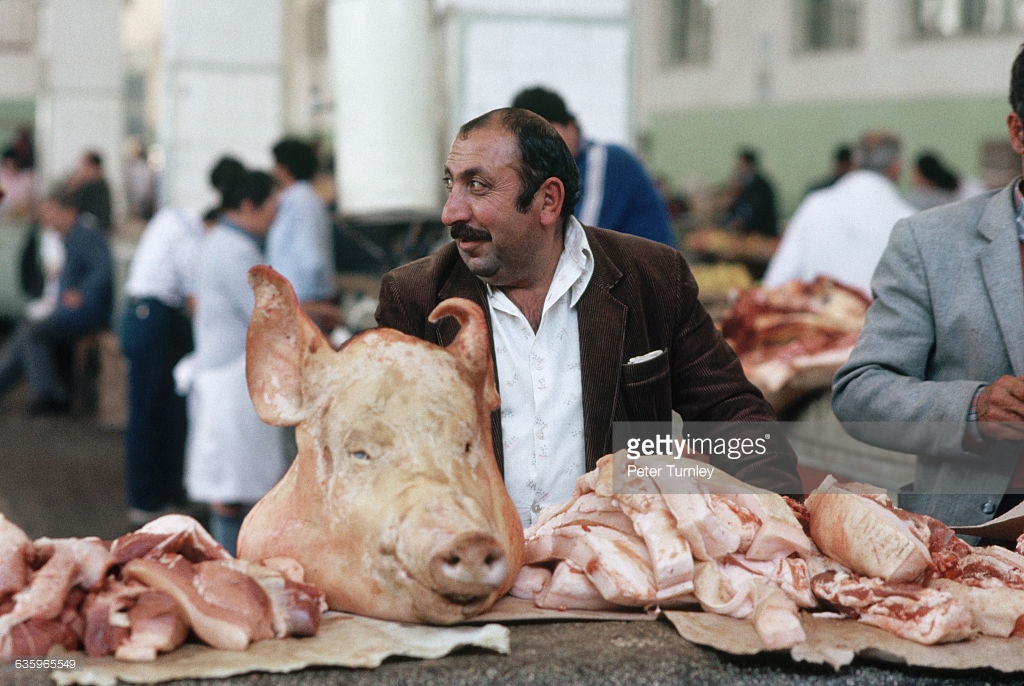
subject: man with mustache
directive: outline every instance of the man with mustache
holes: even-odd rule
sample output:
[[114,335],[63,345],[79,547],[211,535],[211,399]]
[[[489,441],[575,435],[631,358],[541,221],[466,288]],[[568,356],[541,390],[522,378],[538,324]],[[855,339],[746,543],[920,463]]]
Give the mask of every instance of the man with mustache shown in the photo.
[[[579,174],[567,145],[547,120],[524,109],[509,108],[492,111],[463,125],[452,144],[443,175],[448,197],[441,215],[454,240],[432,255],[396,269],[383,276],[377,313],[377,323],[444,345],[452,341],[458,325],[448,317],[432,325],[426,318],[438,302],[450,297],[467,297],[480,305],[488,320],[502,405],[492,418],[495,451],[511,496],[527,526],[545,506],[562,503],[570,497],[576,479],[612,449],[612,423],[621,421],[670,422],[673,409],[686,421],[774,422],[773,409],[745,377],[740,364],[697,299],[697,284],[679,251],[640,237],[583,225],[571,214],[579,191]],[[795,456],[780,432],[767,453],[714,463],[751,484],[789,494],[802,493]]]

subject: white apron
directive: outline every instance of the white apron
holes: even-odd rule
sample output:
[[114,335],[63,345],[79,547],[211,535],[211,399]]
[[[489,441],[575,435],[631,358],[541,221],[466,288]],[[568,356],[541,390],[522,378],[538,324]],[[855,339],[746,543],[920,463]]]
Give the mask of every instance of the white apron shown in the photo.
[[218,503],[255,503],[282,477],[287,466],[284,456],[283,429],[266,424],[258,418],[248,393],[245,376],[245,354],[234,361],[215,369],[195,371],[188,396],[189,428],[186,451],[185,484],[190,499],[197,502]]

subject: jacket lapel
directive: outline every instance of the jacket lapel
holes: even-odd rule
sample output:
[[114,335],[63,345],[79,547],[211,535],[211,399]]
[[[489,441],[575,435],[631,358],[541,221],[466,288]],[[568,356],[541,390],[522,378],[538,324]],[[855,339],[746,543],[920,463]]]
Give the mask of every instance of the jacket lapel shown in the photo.
[[[622,273],[609,257],[594,232],[585,226],[587,238],[595,260],[594,272],[584,293],[577,305],[579,329],[585,444],[588,471],[595,467],[597,459],[606,453],[611,445],[611,427],[616,411],[617,392],[625,342],[628,306],[611,293],[622,277]],[[600,436],[594,427],[607,427],[606,435]]]
[[[1010,210],[1012,203],[1007,191],[994,196],[986,208],[979,224],[979,231],[990,242],[980,253],[981,268],[986,287],[1014,373],[1018,375],[1024,373],[1024,281],[1022,277],[1020,243],[1015,230],[1007,231],[1007,223],[1014,225],[1015,220]],[[995,299],[991,294],[999,294]]]

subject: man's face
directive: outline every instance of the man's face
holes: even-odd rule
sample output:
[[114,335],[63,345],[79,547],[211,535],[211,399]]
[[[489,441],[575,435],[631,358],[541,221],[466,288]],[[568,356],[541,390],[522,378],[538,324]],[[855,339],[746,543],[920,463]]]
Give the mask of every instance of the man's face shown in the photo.
[[462,259],[470,270],[484,282],[494,286],[528,287],[537,276],[537,265],[544,262],[536,254],[537,239],[542,229],[538,214],[538,199],[534,196],[525,214],[516,209],[516,200],[520,192],[520,182],[515,166],[519,160],[518,148],[511,134],[496,126],[473,130],[466,138],[456,137],[446,162],[444,180],[448,194],[442,213],[442,221],[449,227]]

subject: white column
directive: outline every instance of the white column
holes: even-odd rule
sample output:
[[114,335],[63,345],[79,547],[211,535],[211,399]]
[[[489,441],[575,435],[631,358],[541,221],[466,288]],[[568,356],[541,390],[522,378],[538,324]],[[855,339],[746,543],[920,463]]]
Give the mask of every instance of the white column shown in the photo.
[[38,51],[40,70],[35,129],[40,179],[44,187],[65,176],[74,168],[83,150],[95,149],[103,155],[106,174],[114,196],[115,222],[123,205],[121,151],[123,119],[120,23],[121,0],[43,0],[39,10]]
[[334,81],[336,177],[340,212],[345,215],[437,212],[440,206],[440,171],[438,150],[437,71],[431,41],[431,10],[429,0],[329,0],[329,43],[331,67]]
[[159,81],[161,85],[161,108],[158,137],[166,158],[161,191],[162,202],[201,211],[217,199],[208,183],[209,170],[220,155],[232,154],[248,166],[269,170],[272,144],[282,135],[282,0],[166,0],[164,27],[164,62]]

